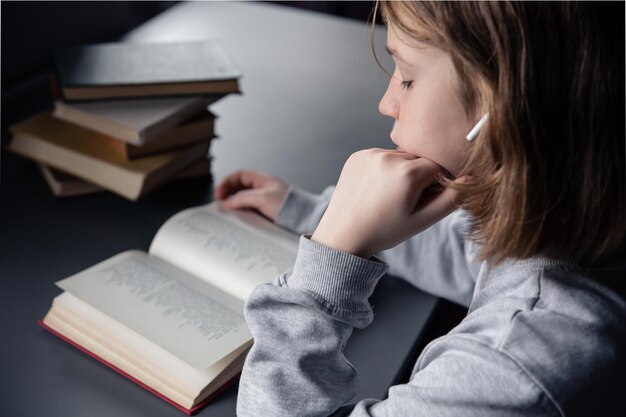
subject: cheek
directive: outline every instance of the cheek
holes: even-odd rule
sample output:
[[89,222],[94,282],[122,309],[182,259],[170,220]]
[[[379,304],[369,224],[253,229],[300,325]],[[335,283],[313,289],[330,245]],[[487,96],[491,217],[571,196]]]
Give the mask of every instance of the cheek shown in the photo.
[[398,143],[404,150],[414,155],[432,160],[456,176],[462,167],[469,142],[465,141],[466,119],[463,110],[460,106],[452,106],[448,103],[434,97],[422,96],[423,100],[418,99],[406,100],[401,108],[399,120],[394,129],[394,133]]

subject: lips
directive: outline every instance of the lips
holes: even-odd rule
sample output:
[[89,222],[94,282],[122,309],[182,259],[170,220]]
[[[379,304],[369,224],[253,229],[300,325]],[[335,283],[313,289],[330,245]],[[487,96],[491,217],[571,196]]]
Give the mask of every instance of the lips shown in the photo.
[[390,135],[390,139],[393,144],[396,145],[396,152],[409,153],[398,145],[397,144],[394,139],[393,134],[394,132],[392,131]]
[[397,152],[401,152],[406,153],[406,151],[396,144],[393,138],[393,131],[390,135],[391,142],[397,146],[396,150]]

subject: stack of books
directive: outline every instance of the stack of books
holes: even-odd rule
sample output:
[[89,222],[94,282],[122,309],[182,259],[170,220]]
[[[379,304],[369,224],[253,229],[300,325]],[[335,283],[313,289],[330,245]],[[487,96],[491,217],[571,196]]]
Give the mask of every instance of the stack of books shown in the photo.
[[211,175],[209,149],[214,136],[215,117],[207,107],[228,94],[239,93],[239,71],[216,40],[173,43],[108,43],[64,48],[54,52],[55,84],[59,99],[55,102],[54,107],[11,126],[13,137],[8,149],[37,162],[46,181],[56,196],[68,196],[108,190],[134,201],[166,182],[178,179]]

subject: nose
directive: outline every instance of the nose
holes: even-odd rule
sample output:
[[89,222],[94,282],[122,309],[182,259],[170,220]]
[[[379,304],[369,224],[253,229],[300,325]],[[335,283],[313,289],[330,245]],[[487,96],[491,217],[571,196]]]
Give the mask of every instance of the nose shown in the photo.
[[391,78],[387,89],[384,95],[379,103],[379,112],[384,115],[392,118],[397,121],[398,116],[398,112],[399,108],[397,99],[392,85],[393,81],[393,78]]

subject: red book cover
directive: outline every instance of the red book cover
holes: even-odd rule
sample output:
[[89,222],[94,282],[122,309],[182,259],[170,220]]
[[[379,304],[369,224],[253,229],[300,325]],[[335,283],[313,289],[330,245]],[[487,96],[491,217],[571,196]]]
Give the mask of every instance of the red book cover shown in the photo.
[[90,351],[58,332],[48,326],[40,319],[37,323],[42,327],[66,342],[70,344],[123,376],[160,398],[181,411],[188,415],[192,415],[205,406],[234,383],[239,378],[240,373],[233,377],[207,398],[197,405],[190,409],[186,408],[143,383],[116,366]]

